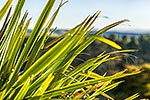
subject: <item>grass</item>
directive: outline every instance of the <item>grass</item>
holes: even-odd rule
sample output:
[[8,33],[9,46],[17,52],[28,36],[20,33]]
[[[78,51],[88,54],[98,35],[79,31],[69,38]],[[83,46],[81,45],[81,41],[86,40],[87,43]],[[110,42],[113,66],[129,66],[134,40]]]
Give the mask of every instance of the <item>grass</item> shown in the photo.
[[[107,76],[105,75],[101,76],[93,72],[95,69],[105,62],[116,59],[121,56],[121,53],[129,52],[133,52],[135,50],[122,50],[120,46],[114,42],[103,37],[102,38],[102,33],[128,20],[123,20],[116,22],[101,29],[96,33],[92,35],[88,33],[93,29],[92,25],[101,13],[99,11],[92,15],[87,17],[83,22],[72,29],[46,44],[47,39],[52,35],[49,32],[61,8],[66,2],[62,0],[53,14],[51,18],[47,22],[48,17],[51,13],[52,8],[56,0],[48,0],[35,25],[25,45],[24,46],[24,41],[31,19],[27,17],[29,12],[25,12],[22,19],[20,17],[24,4],[26,0],[18,0],[16,7],[12,15],[10,15],[11,9],[10,5],[13,0],[7,0],[6,4],[3,7],[0,11],[0,21],[7,12],[7,14],[3,26],[0,32],[0,99],[12,99],[16,100],[25,99],[60,99],[70,99],[74,98],[79,99],[93,99],[100,95],[110,99],[114,99],[108,95],[107,96],[107,92],[119,85],[123,81],[114,83],[112,81],[116,79],[140,73],[140,71],[138,70],[128,73],[125,71],[119,72],[111,76]],[[98,40],[111,46],[117,49],[109,53],[103,52],[96,57],[89,59],[76,67],[71,65],[77,56],[93,42],[96,40]],[[132,96],[131,95],[130,100],[133,98],[139,96],[136,94]],[[115,54],[116,56],[111,56]]]

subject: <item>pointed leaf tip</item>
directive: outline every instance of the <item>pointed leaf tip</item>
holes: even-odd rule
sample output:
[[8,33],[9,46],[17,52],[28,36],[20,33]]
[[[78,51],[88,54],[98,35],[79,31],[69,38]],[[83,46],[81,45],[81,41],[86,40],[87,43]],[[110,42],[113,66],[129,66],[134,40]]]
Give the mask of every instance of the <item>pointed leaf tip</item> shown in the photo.
[[108,45],[110,45],[110,46],[115,48],[116,49],[122,50],[121,49],[123,48],[116,43],[112,41],[101,36],[95,35],[94,37],[98,40]]

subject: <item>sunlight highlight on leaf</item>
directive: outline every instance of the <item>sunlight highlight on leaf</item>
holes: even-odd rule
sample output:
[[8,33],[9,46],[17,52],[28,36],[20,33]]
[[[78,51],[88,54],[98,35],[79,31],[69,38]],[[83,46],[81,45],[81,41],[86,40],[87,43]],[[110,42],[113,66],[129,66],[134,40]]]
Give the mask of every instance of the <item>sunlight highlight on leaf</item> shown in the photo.
[[115,48],[120,50],[121,49],[122,49],[119,45],[112,41],[101,36],[95,35],[94,37],[98,40],[102,42]]

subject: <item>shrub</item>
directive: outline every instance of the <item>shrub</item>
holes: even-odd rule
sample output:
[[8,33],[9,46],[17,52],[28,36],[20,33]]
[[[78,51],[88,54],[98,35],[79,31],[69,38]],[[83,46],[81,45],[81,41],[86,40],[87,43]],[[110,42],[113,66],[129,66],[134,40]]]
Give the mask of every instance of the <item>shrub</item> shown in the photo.
[[[115,94],[114,98],[115,97],[118,100],[122,99],[122,95],[121,97],[122,94],[124,97],[128,97],[131,93],[132,94],[136,92],[139,92],[140,94],[139,99],[144,99],[142,98],[150,99],[150,64],[146,63],[148,64],[137,65],[139,66],[132,65],[128,65],[124,66],[128,69],[128,71],[132,72],[131,71],[139,69],[143,70],[141,74],[140,72],[140,74],[129,77],[126,77],[121,80],[125,80],[125,83],[124,83],[120,85],[116,88],[113,90],[113,94]],[[120,94],[121,92],[121,95]]]
[[[130,73],[125,73],[126,71],[119,72],[111,76],[101,76],[93,72],[93,70],[103,63],[112,60],[118,59],[120,54],[123,52],[131,52],[135,50],[121,50],[121,47],[115,43],[101,36],[102,33],[128,20],[123,20],[116,22],[101,29],[93,35],[87,34],[93,29],[92,26],[93,22],[96,20],[100,13],[99,11],[92,16],[88,16],[83,22],[72,29],[46,44],[45,43],[53,31],[49,34],[52,25],[60,9],[64,5],[65,1],[61,1],[57,9],[54,13],[49,21],[47,22],[48,17],[54,4],[55,0],[49,0],[45,6],[34,27],[25,45],[23,45],[31,18],[27,20],[28,12],[25,13],[20,21],[20,15],[24,4],[26,0],[18,0],[16,7],[11,17],[10,16],[11,8],[9,6],[13,0],[8,0],[0,12],[0,21],[7,11],[8,8],[9,10],[2,28],[0,32],[0,95],[0,99],[12,99],[16,100],[25,99],[55,99],[53,98],[62,99],[69,99],[73,98],[82,99],[93,99],[99,95],[102,95],[110,99],[114,99],[105,93],[114,88],[119,84],[123,82],[121,81],[112,84],[113,80],[124,77],[140,73],[139,69]],[[77,56],[95,40],[98,40],[111,46],[119,50],[108,53],[103,52],[96,57],[89,59],[77,66],[72,66],[71,64]],[[131,97],[132,99],[138,96],[138,94],[136,94]],[[112,54],[119,54],[115,56]]]

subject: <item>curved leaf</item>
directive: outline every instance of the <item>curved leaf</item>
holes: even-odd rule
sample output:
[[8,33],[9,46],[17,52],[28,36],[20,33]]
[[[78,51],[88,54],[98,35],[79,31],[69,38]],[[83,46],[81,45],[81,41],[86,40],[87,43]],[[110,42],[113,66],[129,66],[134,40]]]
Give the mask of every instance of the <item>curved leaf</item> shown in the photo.
[[121,46],[120,46],[116,43],[112,41],[101,36],[95,35],[94,37],[98,40],[102,42],[115,48],[120,50],[121,48],[122,50]]

